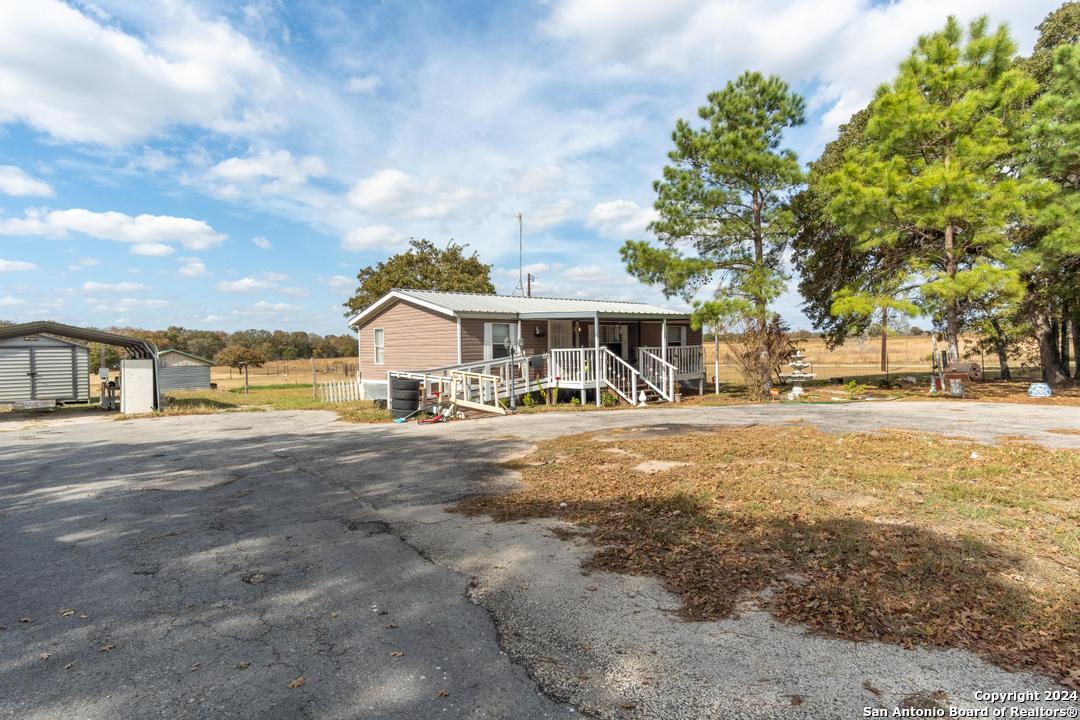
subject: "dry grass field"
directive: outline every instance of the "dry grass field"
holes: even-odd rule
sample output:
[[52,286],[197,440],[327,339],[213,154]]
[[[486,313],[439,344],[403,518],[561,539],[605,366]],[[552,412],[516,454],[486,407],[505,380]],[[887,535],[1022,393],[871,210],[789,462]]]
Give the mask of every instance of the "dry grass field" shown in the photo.
[[968,649],[1011,669],[1040,669],[1079,689],[1080,617],[1075,611],[1080,600],[1079,453],[1016,443],[990,445],[907,432],[828,434],[802,424],[651,436],[618,430],[546,441],[531,455],[510,464],[522,473],[524,487],[514,493],[463,500],[461,511],[490,514],[499,521],[551,516],[573,524],[598,547],[587,568],[657,577],[683,600],[682,613],[691,620],[721,618],[756,605],[780,618],[853,640],[874,639],[910,647],[918,645]]
[[[813,365],[811,372],[815,372],[820,380],[840,377],[849,379],[882,375],[880,368],[880,335],[863,340],[853,339],[834,349],[827,349],[822,338],[808,338],[799,342],[804,353]],[[890,375],[925,374],[930,372],[931,339],[929,335],[889,337],[888,346],[889,370]],[[726,383],[738,383],[741,379],[734,365],[724,360],[725,351],[722,343],[721,352],[720,381]],[[972,359],[984,366],[986,378],[997,378],[998,365],[996,355],[983,358],[977,356]],[[705,348],[707,374],[713,378],[714,345],[707,342]],[[1025,374],[1018,360],[1014,360],[1013,373]],[[961,353],[965,353],[968,342],[962,338]],[[945,350],[944,345],[939,341],[938,350]]]
[[[269,361],[264,367],[249,369],[249,384],[254,385],[272,385],[305,384],[310,386],[312,382],[312,363],[310,359]],[[316,383],[353,379],[355,376],[357,361],[355,357],[348,358],[324,359],[315,359],[315,371]],[[219,389],[228,389],[243,387],[243,373],[235,369],[223,366],[213,366],[211,373],[211,380],[218,385]]]

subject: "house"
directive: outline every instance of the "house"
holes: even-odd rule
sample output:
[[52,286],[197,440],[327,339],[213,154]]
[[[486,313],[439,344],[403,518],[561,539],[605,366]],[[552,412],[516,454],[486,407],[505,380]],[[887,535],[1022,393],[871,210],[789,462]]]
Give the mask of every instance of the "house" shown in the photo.
[[365,397],[385,397],[389,377],[412,377],[423,382],[427,392],[456,380],[459,386],[471,385],[471,394],[462,390],[458,400],[491,404],[492,396],[506,398],[540,388],[578,391],[582,401],[600,402],[600,396],[608,390],[629,404],[639,404],[642,391],[647,399],[672,400],[680,384],[703,390],[705,375],[700,330],[691,329],[689,313],[636,302],[510,296],[419,290],[395,289],[348,320],[358,335],[360,381]]
[[173,349],[166,349],[159,352],[158,359],[159,388],[161,392],[194,389],[211,389],[211,371],[212,361],[181,351]]

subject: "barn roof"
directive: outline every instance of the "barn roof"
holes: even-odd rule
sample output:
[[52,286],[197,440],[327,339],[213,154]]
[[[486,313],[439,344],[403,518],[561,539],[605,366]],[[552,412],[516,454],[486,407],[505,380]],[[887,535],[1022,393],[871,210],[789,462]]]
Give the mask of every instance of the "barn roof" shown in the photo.
[[4,326],[0,326],[0,339],[43,334],[51,335],[124,348],[132,358],[156,358],[158,352],[155,345],[147,341],[132,337],[88,328],[82,328],[49,321],[37,321],[28,323]]
[[165,350],[160,350],[158,354],[159,358],[164,355],[173,353],[210,365],[214,365],[211,360],[182,351],[175,349],[163,349]]

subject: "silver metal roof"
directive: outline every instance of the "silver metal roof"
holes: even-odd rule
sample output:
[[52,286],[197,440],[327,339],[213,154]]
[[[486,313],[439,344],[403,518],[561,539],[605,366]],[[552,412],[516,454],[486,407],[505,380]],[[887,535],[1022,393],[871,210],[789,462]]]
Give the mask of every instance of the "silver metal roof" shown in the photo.
[[529,297],[403,289],[396,291],[406,298],[411,298],[423,303],[441,306],[454,313],[502,313],[519,315],[544,314],[595,314],[654,315],[658,317],[685,317],[690,313],[637,302],[561,298]]

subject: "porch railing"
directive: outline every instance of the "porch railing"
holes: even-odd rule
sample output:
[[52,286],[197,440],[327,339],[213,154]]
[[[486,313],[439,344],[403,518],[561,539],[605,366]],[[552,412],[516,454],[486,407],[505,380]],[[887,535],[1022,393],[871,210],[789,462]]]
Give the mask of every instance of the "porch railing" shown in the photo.
[[[705,375],[704,360],[704,353],[702,345],[690,345],[686,346],[668,346],[665,360],[675,366],[678,379],[683,379],[689,377],[700,377]],[[647,352],[657,356],[661,356],[661,348],[657,346],[639,347],[639,352]]]
[[609,387],[625,401],[632,405],[637,405],[638,386],[640,374],[636,369],[609,349],[604,347],[601,354],[602,374],[605,386]]
[[674,400],[677,369],[673,364],[662,359],[657,355],[643,348],[639,348],[638,365],[641,380],[663,398],[669,402]]

